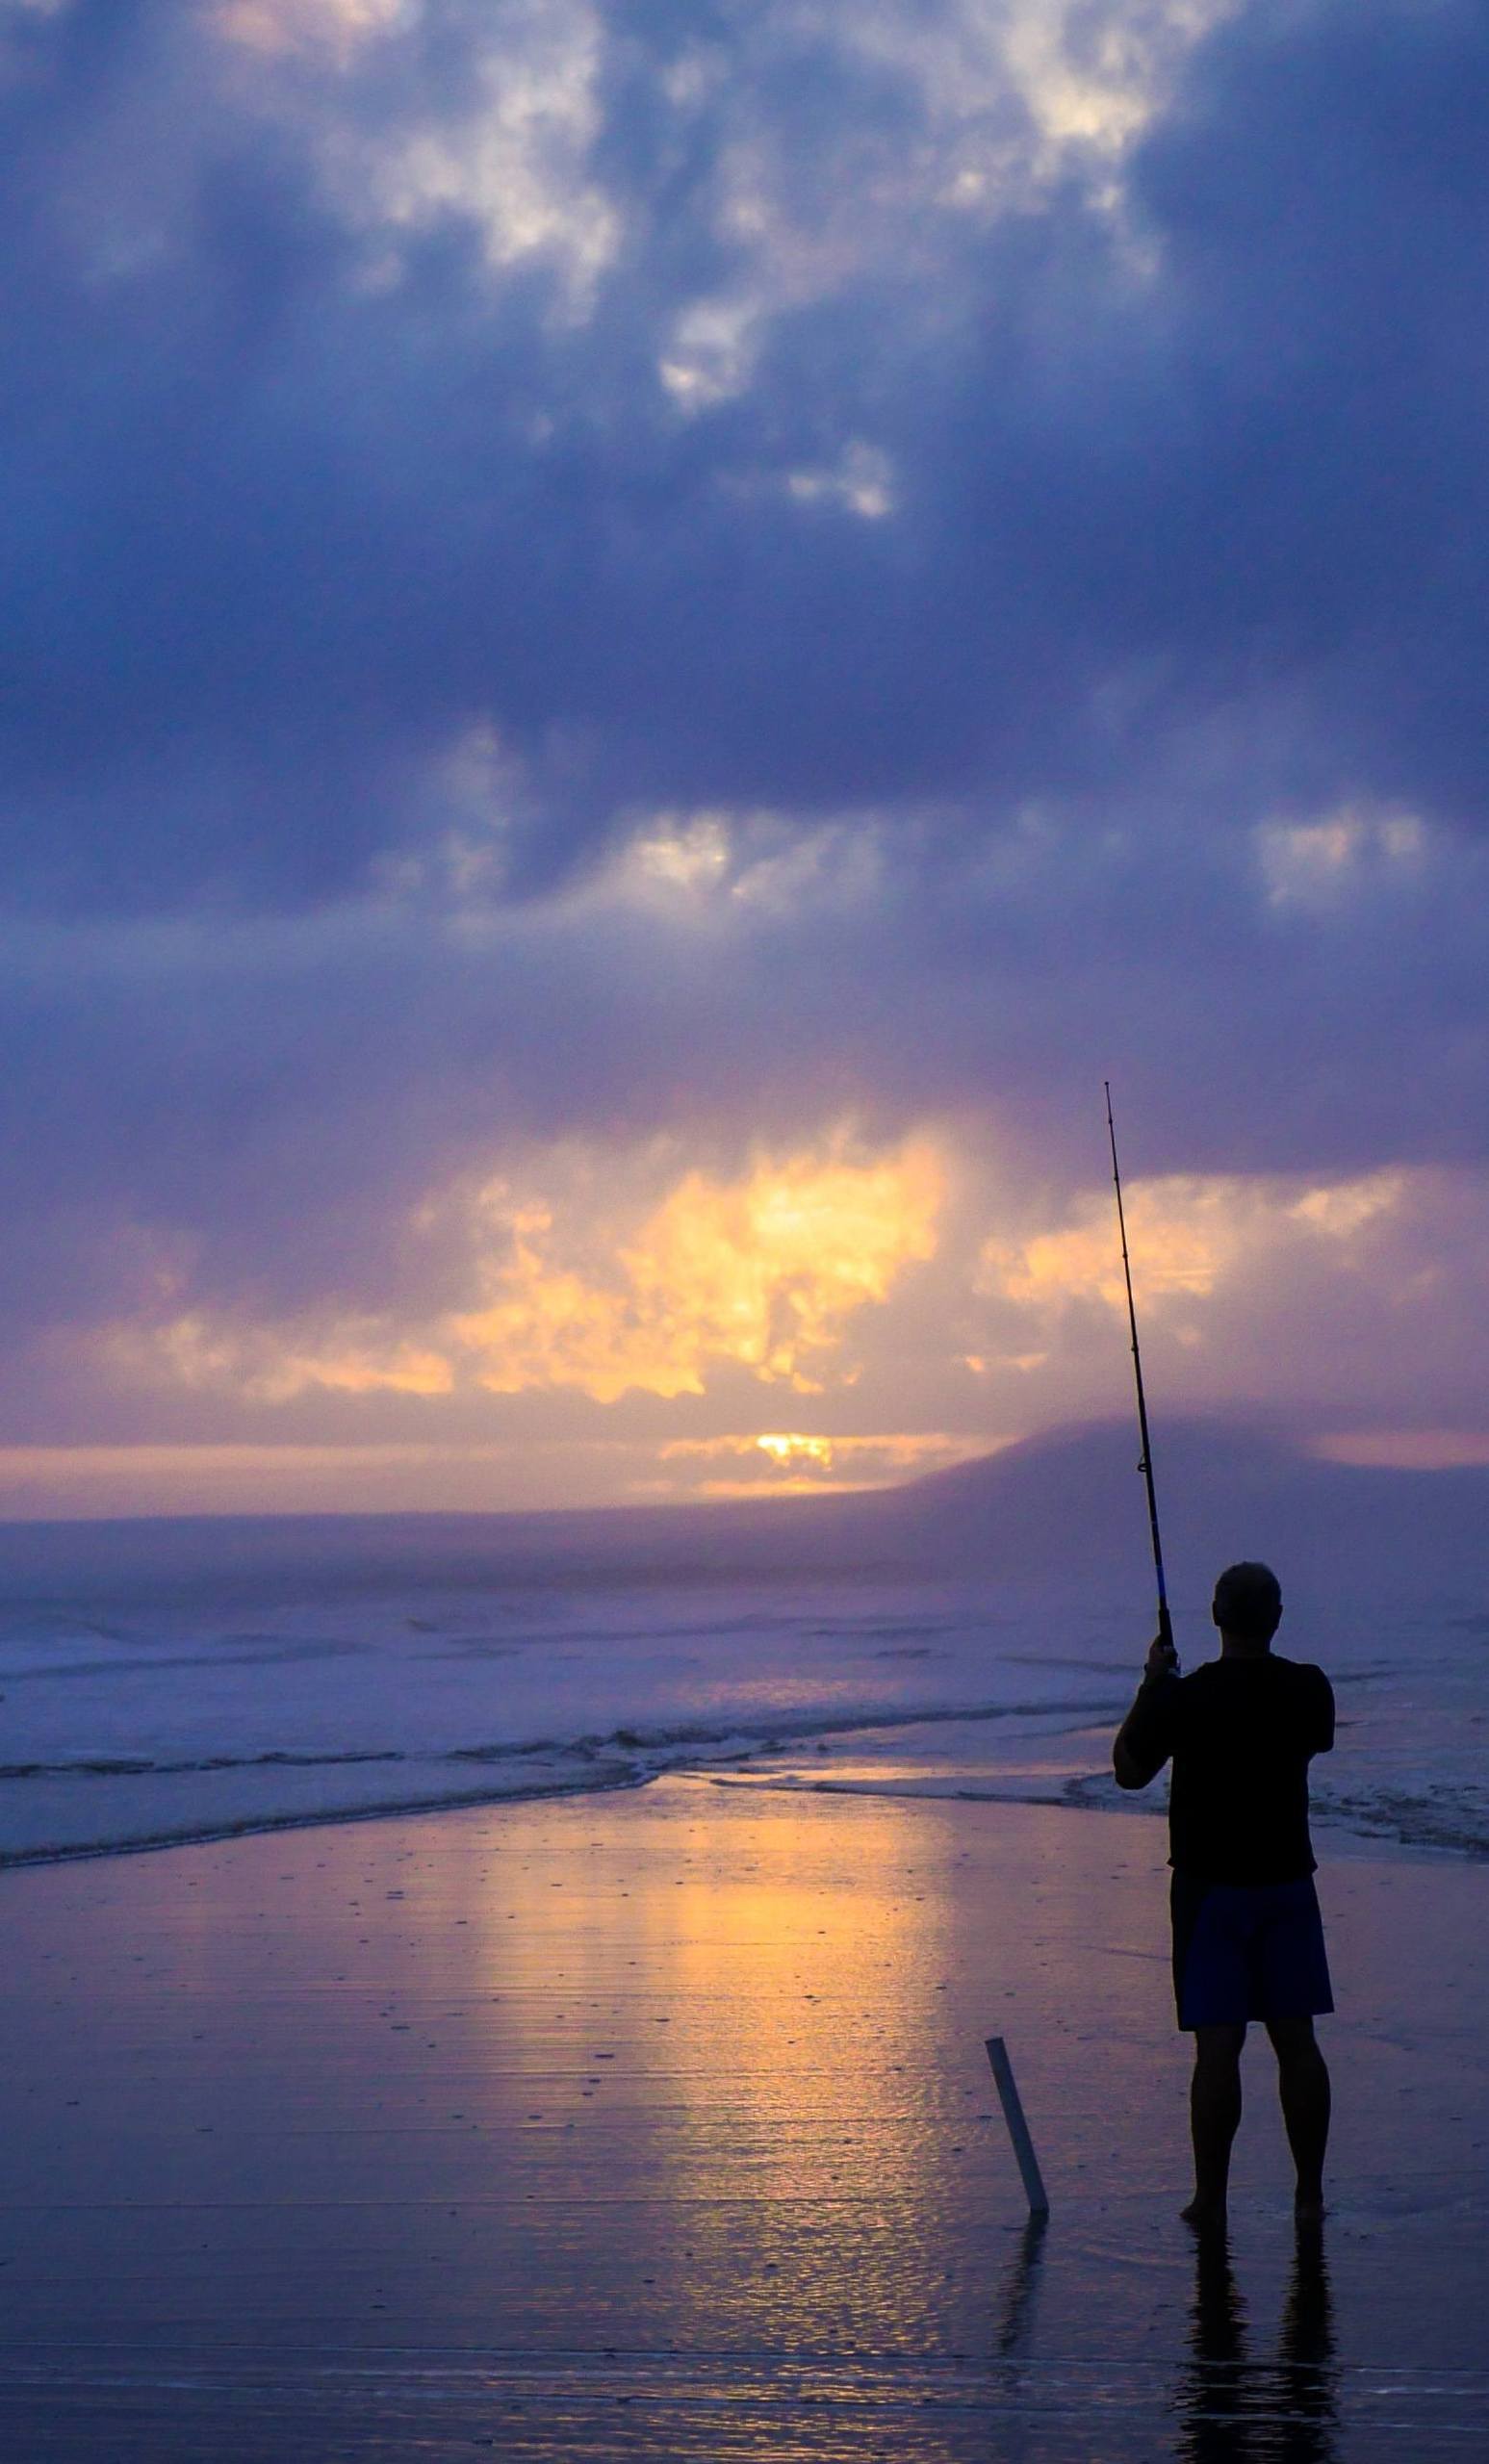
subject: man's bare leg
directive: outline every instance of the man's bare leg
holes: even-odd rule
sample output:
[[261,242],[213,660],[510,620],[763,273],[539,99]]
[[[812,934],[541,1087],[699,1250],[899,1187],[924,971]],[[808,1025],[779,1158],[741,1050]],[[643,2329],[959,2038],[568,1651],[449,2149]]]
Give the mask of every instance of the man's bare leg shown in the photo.
[[1245,2024],[1201,2026],[1195,2030],[1195,2061],[1191,2092],[1191,2112],[1195,2178],[1195,2196],[1183,2212],[1184,2220],[1199,2227],[1218,2225],[1225,2220],[1231,2148],[1242,2113],[1240,2058],[1246,2032]]
[[1279,2092],[1285,2125],[1296,2170],[1296,2209],[1301,2222],[1321,2219],[1323,2213],[1322,2173],[1330,2121],[1331,2094],[1329,2073],[1315,2036],[1311,2017],[1268,2021],[1268,2032],[1277,2056]]

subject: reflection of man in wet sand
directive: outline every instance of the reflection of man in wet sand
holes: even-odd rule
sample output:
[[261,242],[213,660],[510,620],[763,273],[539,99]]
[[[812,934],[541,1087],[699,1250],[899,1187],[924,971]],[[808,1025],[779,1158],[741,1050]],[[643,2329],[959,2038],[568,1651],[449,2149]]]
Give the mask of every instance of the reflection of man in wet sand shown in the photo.
[[1338,2393],[1328,2280],[1320,2227],[1300,2222],[1274,2365],[1255,2364],[1248,2355],[1245,2306],[1235,2278],[1224,2232],[1202,2233],[1198,2240],[1191,2340],[1193,2358],[1180,2382],[1180,2407],[1183,2430],[1177,2453],[1184,2464],[1337,2464]]
[[1179,2026],[1196,2037],[1191,2103],[1196,2194],[1184,2215],[1198,2225],[1224,2216],[1231,2147],[1242,2111],[1240,2057],[1249,2020],[1265,2023],[1278,2060],[1280,2099],[1296,2172],[1296,2203],[1300,2218],[1321,2216],[1330,2094],[1327,2069],[1314,2037],[1313,2016],[1333,2007],[1316,1890],[1308,1820],[1308,1763],[1333,1745],[1335,1703],[1322,1670],[1274,1656],[1270,1646],[1281,1617],[1281,1588],[1267,1567],[1246,1562],[1229,1568],[1217,1582],[1212,1614],[1220,1634],[1220,1656],[1181,1679],[1171,1648],[1160,1638],[1150,1647],[1142,1684],[1114,1745],[1115,1777],[1125,1789],[1142,1788],[1173,1758],[1169,1816],[1174,1972]]

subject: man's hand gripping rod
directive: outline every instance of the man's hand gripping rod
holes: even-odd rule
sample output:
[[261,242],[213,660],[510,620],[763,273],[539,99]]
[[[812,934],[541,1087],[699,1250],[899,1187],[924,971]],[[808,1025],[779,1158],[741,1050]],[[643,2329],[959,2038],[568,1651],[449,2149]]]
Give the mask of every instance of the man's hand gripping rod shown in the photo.
[[1129,1320],[1142,1451],[1140,1467],[1145,1481],[1152,1549],[1158,1595],[1159,1643],[1170,1657],[1169,1665],[1177,1667],[1168,1601],[1151,1457],[1151,1450],[1116,1139],[1109,1082],[1105,1082],[1106,1107]]

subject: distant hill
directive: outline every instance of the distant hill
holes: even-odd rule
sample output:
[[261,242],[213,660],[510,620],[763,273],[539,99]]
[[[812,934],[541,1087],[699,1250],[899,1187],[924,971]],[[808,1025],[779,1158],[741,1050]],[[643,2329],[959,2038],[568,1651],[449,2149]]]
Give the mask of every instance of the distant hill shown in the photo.
[[[1169,1423],[1155,1450],[1155,1470],[1170,1586],[1175,1595],[1207,1596],[1216,1571],[1239,1556],[1273,1563],[1288,1587],[1350,1596],[1467,1587],[1489,1595],[1489,1470],[1395,1471],[1324,1462],[1272,1432],[1212,1420]],[[1061,1572],[1131,1582],[1144,1598],[1151,1581],[1145,1505],[1136,1435],[1128,1424],[1104,1424],[1058,1432],[908,1485],[893,1495],[925,1555],[1038,1578]]]
[[[1135,1432],[1124,1422],[1066,1429],[887,1490],[833,1496],[542,1513],[192,1519],[0,1527],[0,1592],[19,1602],[95,1589],[99,1595],[241,1585],[245,1595],[330,1573],[373,1586],[437,1574],[441,1581],[757,1578],[851,1574],[1040,1582],[1065,1578],[1146,1606],[1152,1587]],[[1168,1424],[1155,1460],[1173,1598],[1200,1603],[1220,1564],[1243,1554],[1273,1561],[1291,1594],[1451,1596],[1489,1608],[1489,1471],[1395,1472],[1321,1463],[1267,1431],[1209,1420]]]

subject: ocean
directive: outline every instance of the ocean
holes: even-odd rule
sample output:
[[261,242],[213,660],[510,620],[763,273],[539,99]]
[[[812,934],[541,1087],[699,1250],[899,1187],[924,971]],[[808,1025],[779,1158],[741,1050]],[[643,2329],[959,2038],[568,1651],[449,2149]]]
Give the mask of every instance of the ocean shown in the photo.
[[[637,1565],[634,1547],[605,1548],[625,1523],[591,1522],[580,1552],[563,1520],[524,1519],[517,1549],[486,1518],[6,1527],[0,1534],[0,1857],[10,1862],[113,1852],[305,1822],[642,1784],[662,1772],[697,1772],[723,1785],[1036,1801],[1157,1816],[1165,1787],[1126,1799],[1109,1777],[1110,1735],[1130,1699],[1151,1627],[1142,1588],[1085,1568],[961,1571],[939,1580],[879,1567]],[[1339,1747],[1314,1773],[1319,1835],[1467,1858],[1489,1856],[1489,1617],[1475,1587],[1406,1583],[1390,1602],[1319,1592],[1291,1607],[1277,1649],[1323,1663],[1339,1692]],[[1216,1648],[1201,1594],[1178,1598],[1178,1643],[1188,1664]]]

